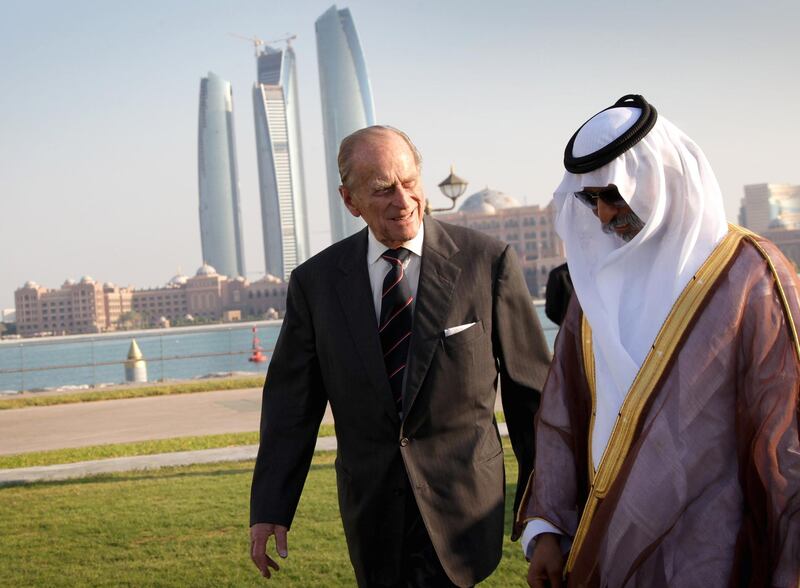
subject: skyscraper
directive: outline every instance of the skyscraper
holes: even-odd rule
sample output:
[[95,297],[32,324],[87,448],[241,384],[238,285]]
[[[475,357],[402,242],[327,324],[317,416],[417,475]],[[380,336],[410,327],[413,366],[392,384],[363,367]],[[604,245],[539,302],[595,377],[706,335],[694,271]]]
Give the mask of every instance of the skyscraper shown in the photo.
[[332,241],[335,242],[356,232],[364,226],[364,221],[351,215],[344,206],[338,193],[339,179],[337,160],[338,148],[342,139],[356,130],[375,124],[373,98],[362,49],[349,8],[338,10],[334,5],[318,18],[315,24],[320,81],[329,199]]
[[253,93],[262,223],[266,272],[286,280],[292,270],[309,256],[309,242],[300,128],[295,53],[288,43],[285,51],[266,46],[257,55],[257,82],[254,86]]
[[237,162],[236,155],[231,84],[210,71],[208,76],[201,80],[199,106],[198,152],[199,210],[203,261],[215,267],[219,273],[233,277],[246,276],[243,245]]

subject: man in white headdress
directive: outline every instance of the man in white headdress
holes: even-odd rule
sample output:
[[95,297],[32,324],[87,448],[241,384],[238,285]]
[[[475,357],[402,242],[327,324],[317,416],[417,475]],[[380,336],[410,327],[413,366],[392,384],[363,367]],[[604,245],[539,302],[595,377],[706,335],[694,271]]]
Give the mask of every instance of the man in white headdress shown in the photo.
[[516,519],[530,564],[527,582],[532,586],[700,586],[797,586],[800,579],[800,455],[798,397],[800,382],[800,348],[795,325],[800,319],[797,273],[771,242],[726,222],[720,189],[707,160],[697,145],[638,95],[628,95],[581,126],[566,146],[564,178],[553,196],[559,210],[555,228],[564,242],[575,293],[557,340],[554,359],[537,416],[535,469]]

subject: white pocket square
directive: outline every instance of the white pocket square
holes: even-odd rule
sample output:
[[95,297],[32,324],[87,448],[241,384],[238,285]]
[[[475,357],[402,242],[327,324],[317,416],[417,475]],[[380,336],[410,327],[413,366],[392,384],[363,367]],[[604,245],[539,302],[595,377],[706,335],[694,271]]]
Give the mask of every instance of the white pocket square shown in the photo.
[[465,330],[475,325],[476,322],[469,323],[460,325],[448,328],[443,331],[443,334],[445,338],[449,337]]

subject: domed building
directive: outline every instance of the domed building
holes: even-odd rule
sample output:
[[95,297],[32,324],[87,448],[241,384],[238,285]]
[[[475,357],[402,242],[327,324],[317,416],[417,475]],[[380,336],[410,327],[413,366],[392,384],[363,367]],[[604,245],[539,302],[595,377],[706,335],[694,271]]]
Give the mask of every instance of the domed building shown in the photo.
[[486,188],[469,196],[458,209],[459,212],[474,214],[494,214],[499,210],[521,207],[521,203],[516,199],[499,191],[491,189],[487,186]]
[[32,281],[26,282],[24,286],[15,291],[15,304],[18,333],[23,337],[48,334],[85,334],[102,332],[107,329],[107,314],[104,292],[104,286],[87,275],[78,282],[68,278],[59,289],[50,289],[43,287]]
[[207,263],[204,263],[197,271],[195,275],[197,277],[202,277],[217,276],[218,274],[215,268]]
[[186,323],[229,321],[264,318],[284,311],[288,284],[275,276],[268,274],[251,284],[245,277],[229,278],[220,274],[209,263],[204,263],[191,278],[178,272],[164,286],[139,289],[118,286],[111,282],[100,283],[85,275],[78,283],[68,278],[59,289],[47,289],[30,280],[15,291],[15,304],[18,333],[24,337],[40,335],[63,334],[97,333],[119,329],[174,325]]
[[555,210],[552,203],[544,207],[537,205],[523,205],[517,198],[488,187],[465,198],[458,211],[437,214],[436,218],[444,222],[467,227],[480,231],[508,244],[514,248],[521,265],[529,291],[535,297],[543,296],[545,286],[549,272],[553,268],[565,262],[563,244],[553,228],[555,217]]
[[186,284],[189,278],[181,273],[179,273],[174,276],[167,282],[166,287],[171,288],[177,288],[182,286]]

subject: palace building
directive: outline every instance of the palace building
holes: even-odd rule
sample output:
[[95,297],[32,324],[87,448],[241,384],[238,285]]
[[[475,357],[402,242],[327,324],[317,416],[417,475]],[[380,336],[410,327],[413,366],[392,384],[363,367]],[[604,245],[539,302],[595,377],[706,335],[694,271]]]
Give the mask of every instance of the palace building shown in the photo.
[[140,289],[119,287],[109,282],[102,284],[85,275],[79,282],[68,280],[58,289],[49,289],[30,281],[15,291],[16,316],[18,333],[24,337],[48,334],[75,334],[98,333],[130,328],[166,326],[177,323],[210,322],[240,318],[251,319],[269,318],[284,313],[287,286],[285,282],[270,275],[253,282],[240,277],[232,278],[219,274],[212,266],[204,263],[192,277],[177,274],[163,287]]

